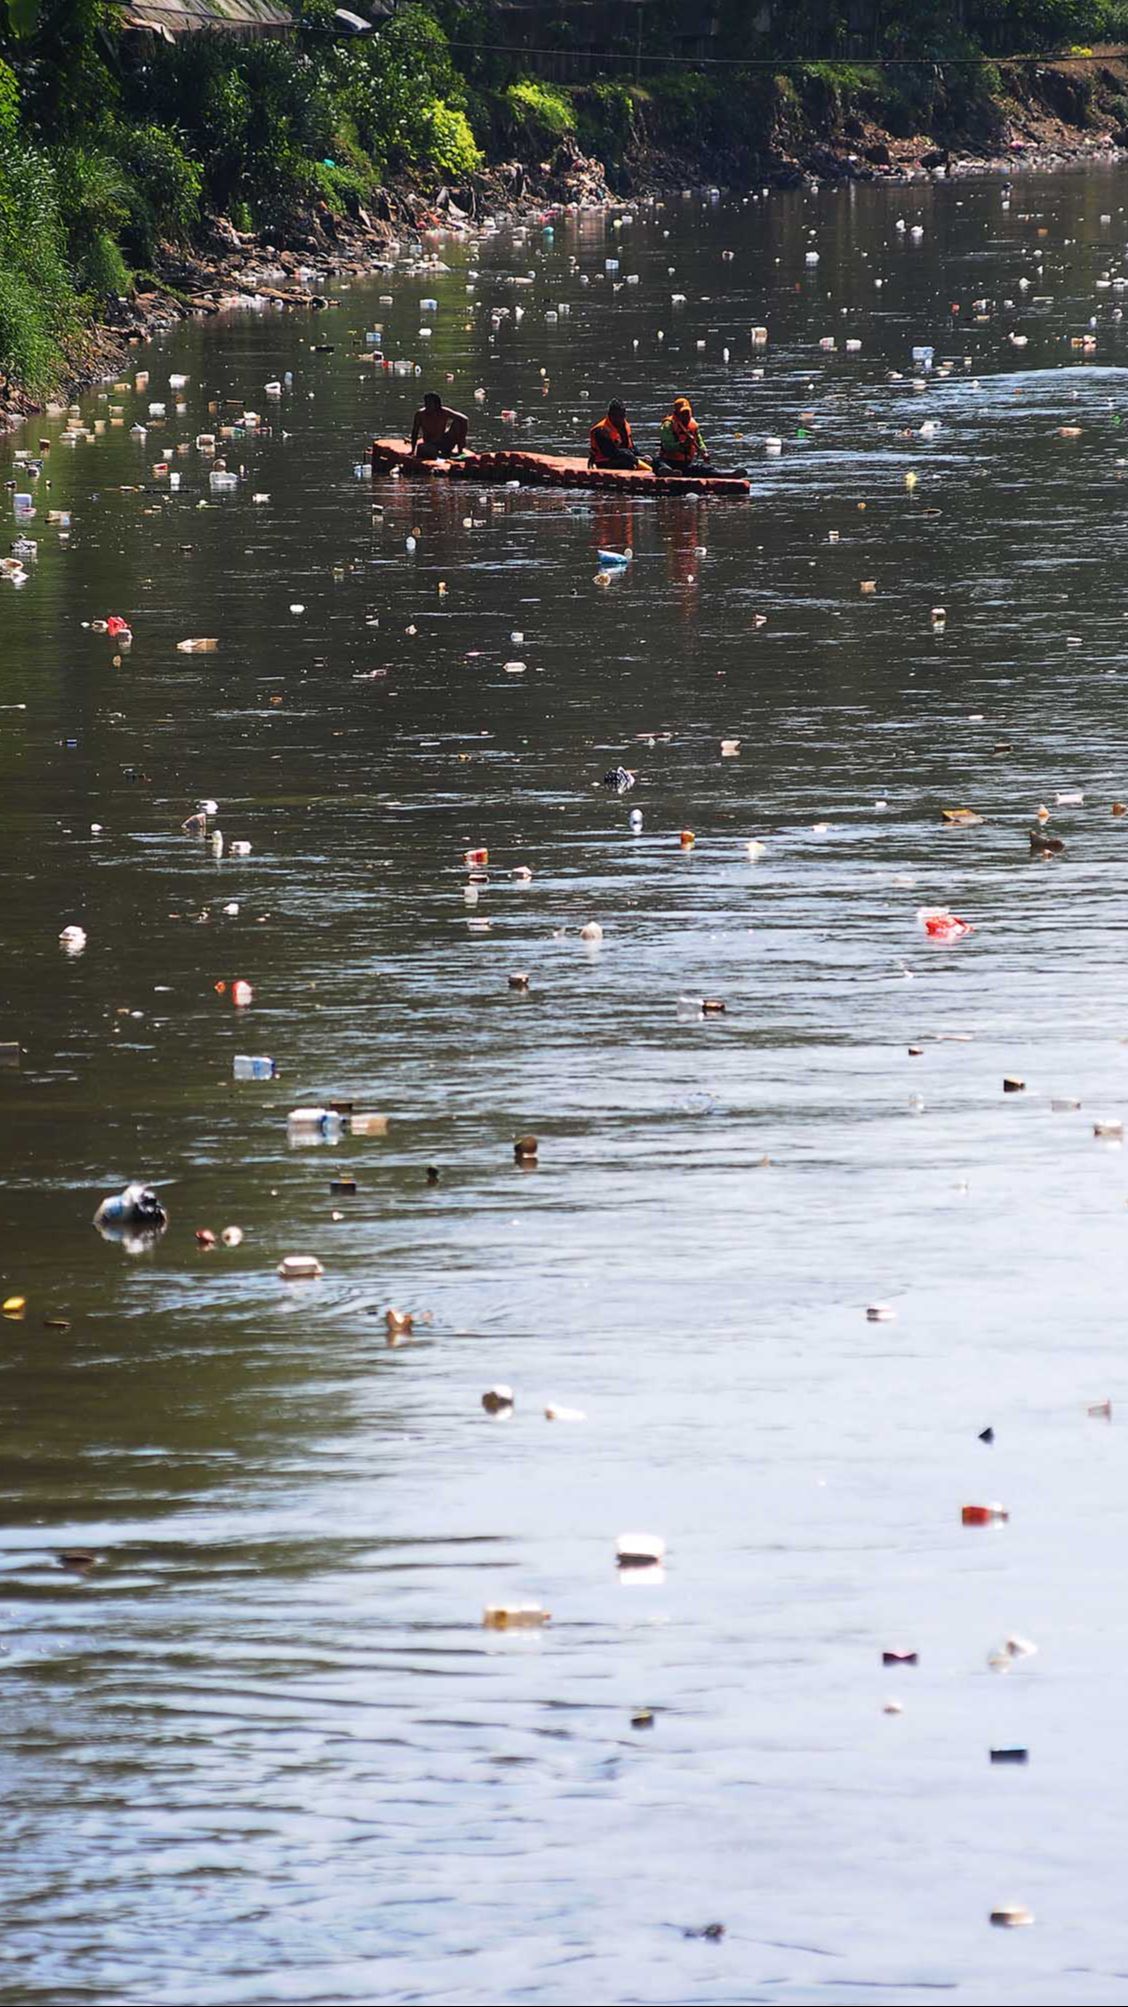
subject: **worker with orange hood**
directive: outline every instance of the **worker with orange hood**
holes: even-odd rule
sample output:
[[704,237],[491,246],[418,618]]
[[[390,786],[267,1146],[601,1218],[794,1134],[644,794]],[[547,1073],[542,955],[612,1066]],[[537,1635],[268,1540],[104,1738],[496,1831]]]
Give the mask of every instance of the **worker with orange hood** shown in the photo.
[[677,396],[661,427],[659,448],[655,468],[656,472],[664,471],[687,475],[698,473],[708,475],[714,471],[710,464],[708,449],[693,414],[691,403],[687,396]]

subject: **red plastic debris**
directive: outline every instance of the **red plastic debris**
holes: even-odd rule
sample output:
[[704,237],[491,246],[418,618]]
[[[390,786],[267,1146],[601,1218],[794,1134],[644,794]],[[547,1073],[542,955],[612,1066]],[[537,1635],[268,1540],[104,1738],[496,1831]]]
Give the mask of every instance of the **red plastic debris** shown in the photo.
[[122,617],[115,615],[109,615],[106,621],[106,632],[112,638],[118,638],[131,637],[131,629],[128,622]]
[[929,938],[943,942],[953,942],[961,939],[975,931],[970,924],[947,909],[932,909],[920,908],[917,914],[918,923]]

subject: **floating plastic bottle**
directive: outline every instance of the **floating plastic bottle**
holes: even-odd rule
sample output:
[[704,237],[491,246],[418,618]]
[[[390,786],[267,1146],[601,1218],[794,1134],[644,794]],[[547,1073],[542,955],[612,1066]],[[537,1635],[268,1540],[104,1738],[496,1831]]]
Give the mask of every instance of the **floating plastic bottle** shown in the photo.
[[293,1142],[339,1141],[342,1133],[342,1117],[338,1111],[322,1107],[304,1107],[288,1111],[287,1119],[288,1139]]
[[237,1080],[247,1081],[251,1080],[258,1081],[269,1080],[277,1077],[277,1066],[273,1058],[265,1055],[257,1055],[235,1054],[233,1061],[233,1077]]

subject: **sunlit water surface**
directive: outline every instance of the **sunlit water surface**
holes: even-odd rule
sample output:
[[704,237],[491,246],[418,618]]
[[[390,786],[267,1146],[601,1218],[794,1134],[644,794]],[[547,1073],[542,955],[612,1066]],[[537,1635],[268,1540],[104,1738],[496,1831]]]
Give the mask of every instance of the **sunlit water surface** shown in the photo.
[[[72,450],[50,419],[28,584],[0,587],[1,1034],[25,1051],[1,1076],[3,1284],[28,1310],[2,1323],[4,1812],[0,1992],[11,2001],[1125,2001],[1123,1694],[1128,1483],[1121,1446],[1128,1168],[1092,1125],[1127,1109],[1126,710],[1124,184],[1114,172],[1003,184],[701,199],[432,244],[449,269],[376,275],[317,318],[241,315],[136,352],[150,386],[82,406],[125,423]],[[648,446],[670,391],[689,388],[715,456],[752,470],[751,502],[651,502],[356,479],[371,432],[398,431],[428,378],[472,415],[476,440],[569,448],[616,389]],[[137,1258],[91,1231],[97,1199],[134,1176],[160,1184],[173,1224]],[[174,495],[153,463],[218,422],[210,400],[273,425],[228,447],[239,491],[216,496],[193,446]],[[286,1109],[341,1096],[391,1117],[387,1136],[289,1148]],[[663,1581],[619,1578],[615,1536],[638,1527],[669,1542]],[[525,1597],[551,1609],[551,1628],[512,1637],[482,1630],[484,1604]],[[205,796],[251,857],[218,859],[179,825]],[[976,931],[952,948],[928,943],[915,913],[951,905]],[[1031,862],[1027,832],[1042,801],[1065,853]],[[364,335],[379,324],[388,358],[427,359],[427,379],[379,370]],[[236,1052],[272,1054],[281,1080],[233,1083]],[[468,906],[463,851],[489,846],[489,882]],[[517,1392],[513,1418],[491,1423],[479,1396],[499,1380]],[[987,1663],[1010,1633],[1040,1646],[1003,1675]],[[324,1280],[287,1286],[277,1262],[312,1252]],[[1010,1522],[965,1529],[961,1506],[999,1500]],[[126,655],[88,623],[113,612],[134,625]],[[199,1251],[194,1230],[232,1224],[243,1245]],[[388,1348],[387,1306],[416,1313],[414,1334]],[[595,552],[611,545],[635,561],[604,584]],[[1030,1908],[1032,1929],[992,1929],[992,1909]],[[933,346],[938,368],[914,389],[913,344]],[[629,797],[598,785],[620,763],[639,773]],[[517,1168],[512,1141],[538,1135],[538,1168]],[[678,998],[706,996],[724,1016],[678,1016]],[[996,1746],[1029,1748],[1025,1768],[989,1764]],[[55,1557],[77,1545],[101,1560],[74,1574]],[[981,826],[943,828],[949,806],[976,808]],[[134,439],[151,399],[169,416]]]

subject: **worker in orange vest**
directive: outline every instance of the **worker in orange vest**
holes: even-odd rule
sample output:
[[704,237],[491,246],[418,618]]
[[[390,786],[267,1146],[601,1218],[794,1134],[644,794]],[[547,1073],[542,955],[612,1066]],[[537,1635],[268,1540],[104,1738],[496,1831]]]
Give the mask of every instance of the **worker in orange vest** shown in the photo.
[[655,475],[674,474],[690,478],[698,476],[709,478],[745,478],[745,468],[721,469],[712,464],[706,443],[694,417],[690,400],[684,396],[674,398],[671,410],[662,423],[658,451],[651,463]]
[[665,471],[688,475],[694,473],[712,473],[707,446],[694,417],[690,400],[683,395],[673,399],[672,408],[662,423],[659,448],[655,463],[655,472]]
[[633,438],[624,403],[617,398],[610,402],[606,415],[590,430],[589,467],[636,470],[642,463],[634,445]]

